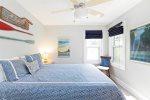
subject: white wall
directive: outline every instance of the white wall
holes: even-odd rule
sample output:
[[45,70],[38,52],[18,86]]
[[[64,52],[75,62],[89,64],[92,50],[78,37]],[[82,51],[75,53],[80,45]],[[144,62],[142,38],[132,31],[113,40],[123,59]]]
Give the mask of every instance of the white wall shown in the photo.
[[[103,29],[104,30],[104,38],[105,38],[103,43],[106,43],[105,45],[103,54],[106,55],[107,55],[107,48],[108,50],[107,44],[106,46],[107,42],[107,34],[105,33],[106,31],[104,29],[106,28],[99,26],[47,26],[46,29],[47,36],[46,34],[47,39],[44,41],[47,41],[47,44],[44,45],[45,47],[53,49],[50,51],[52,52],[51,55],[53,60],[57,63],[83,63],[84,61],[84,44],[85,34],[85,30],[99,30]],[[58,44],[57,46],[57,41],[59,37],[66,37],[70,38],[71,44],[71,54],[70,58],[58,58],[57,55],[58,54],[57,51]]]
[[[39,52],[40,46],[41,48],[43,35],[45,33],[44,30],[43,26],[29,13],[17,3],[16,2],[15,0],[0,0],[0,6],[4,6],[5,7],[17,15],[21,17],[25,17],[29,19],[34,25],[32,26],[31,27],[29,32],[34,34],[33,38],[32,36],[25,35],[19,32],[12,31],[8,32],[9,31],[4,31],[0,30],[0,36],[5,34],[6,35],[10,37],[25,39],[34,39],[36,43],[32,45],[33,44],[28,44],[21,42],[0,39],[0,59],[4,58],[8,58],[16,56],[21,56],[27,54],[38,52]],[[18,29],[18,27],[14,26],[14,27]],[[23,31],[25,31],[24,29]]]
[[[121,17],[119,18],[110,25],[108,26],[110,27],[117,23],[119,23],[121,21],[126,21],[127,26],[126,38],[126,70],[124,71],[113,67],[111,71],[112,72],[111,74],[115,77],[122,81],[127,85],[133,88],[136,92],[141,94],[141,95],[150,99],[150,68],[150,64],[145,64],[134,62],[129,59],[130,57],[130,33],[129,31],[134,28],[145,24],[148,23],[150,23],[150,0],[144,0],[134,8],[133,9],[129,11]],[[139,95],[135,95],[139,97],[141,96]],[[145,99],[141,99],[139,100],[143,100]]]

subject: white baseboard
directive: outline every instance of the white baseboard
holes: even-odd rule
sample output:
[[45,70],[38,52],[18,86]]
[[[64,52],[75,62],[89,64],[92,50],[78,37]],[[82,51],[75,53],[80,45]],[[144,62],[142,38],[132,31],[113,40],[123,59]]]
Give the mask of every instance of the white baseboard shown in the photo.
[[121,80],[113,75],[111,75],[111,78],[118,84],[130,93],[138,99],[141,100],[150,100],[148,98],[144,96],[139,92],[125,83]]

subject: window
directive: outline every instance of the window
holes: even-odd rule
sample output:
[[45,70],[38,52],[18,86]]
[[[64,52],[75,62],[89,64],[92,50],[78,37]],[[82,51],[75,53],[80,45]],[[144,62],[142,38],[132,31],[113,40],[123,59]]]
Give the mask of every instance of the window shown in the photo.
[[124,34],[119,34],[121,35],[117,35],[113,37],[111,37],[111,41],[110,42],[112,43],[109,43],[113,45],[111,46],[112,48],[111,47],[112,55],[112,65],[115,67],[125,70],[125,45],[124,38]]
[[127,22],[123,21],[119,23],[110,28],[109,27],[108,33],[109,31],[109,54],[112,58],[111,61],[111,65],[114,67],[116,67],[120,69],[125,70],[125,57],[126,59],[125,54],[125,39],[126,27],[126,23]]
[[101,49],[101,39],[86,39],[85,42],[85,62],[87,63],[91,63],[95,64],[99,63],[99,58],[101,51],[100,53]]

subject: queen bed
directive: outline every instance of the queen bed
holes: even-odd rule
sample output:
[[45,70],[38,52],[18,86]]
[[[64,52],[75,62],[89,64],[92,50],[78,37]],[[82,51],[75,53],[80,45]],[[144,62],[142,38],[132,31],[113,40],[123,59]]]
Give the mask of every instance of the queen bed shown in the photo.
[[23,77],[22,77],[15,81],[9,82],[1,82],[0,85],[0,99],[3,100],[123,100],[125,99],[123,95],[117,87],[113,81],[112,81],[100,71],[93,65],[87,64],[51,64],[47,65],[42,65],[39,70],[35,73],[31,75],[32,74],[28,74]]

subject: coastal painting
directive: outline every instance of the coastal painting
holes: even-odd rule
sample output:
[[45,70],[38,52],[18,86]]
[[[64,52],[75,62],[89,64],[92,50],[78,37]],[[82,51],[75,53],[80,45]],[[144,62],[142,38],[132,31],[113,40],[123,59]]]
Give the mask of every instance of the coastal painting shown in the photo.
[[59,38],[58,41],[58,57],[70,57],[70,39],[66,38]]
[[132,60],[139,61],[143,62],[150,63],[150,24],[149,24],[142,26],[134,29],[130,31],[130,59]]

